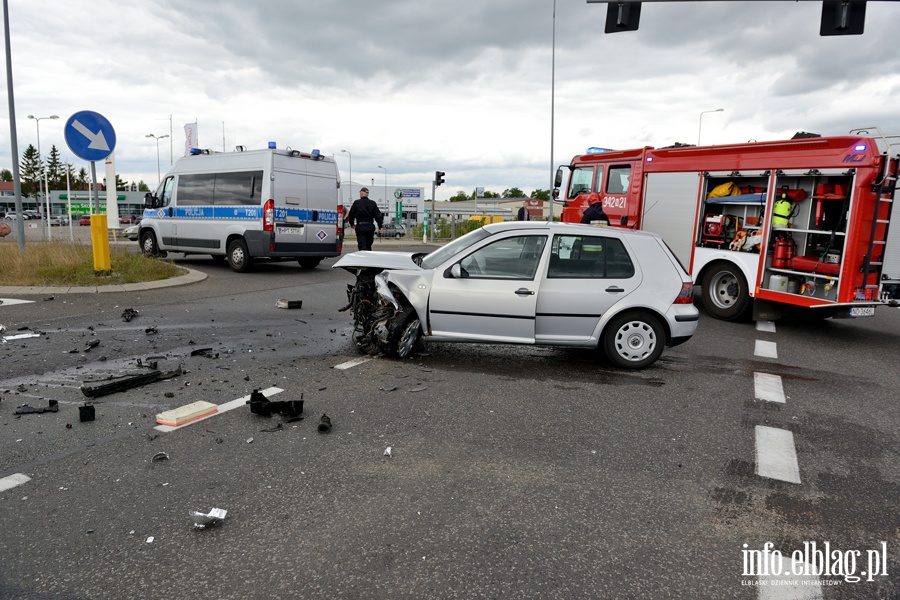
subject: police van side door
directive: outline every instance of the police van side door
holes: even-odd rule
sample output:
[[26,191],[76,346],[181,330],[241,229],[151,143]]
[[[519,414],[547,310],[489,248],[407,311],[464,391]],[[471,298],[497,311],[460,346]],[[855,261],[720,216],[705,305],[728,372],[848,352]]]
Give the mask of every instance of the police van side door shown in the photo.
[[175,219],[173,219],[175,186],[176,177],[172,175],[165,178],[157,189],[156,200],[156,207],[144,212],[144,218],[152,218],[155,225],[159,245],[162,250],[176,246],[177,227]]

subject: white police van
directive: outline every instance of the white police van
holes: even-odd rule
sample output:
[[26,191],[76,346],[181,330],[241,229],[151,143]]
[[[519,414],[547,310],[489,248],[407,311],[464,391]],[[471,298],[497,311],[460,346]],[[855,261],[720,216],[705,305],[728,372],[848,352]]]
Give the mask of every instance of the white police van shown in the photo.
[[335,161],[315,151],[305,153],[290,149],[280,150],[271,142],[269,149],[223,153],[192,149],[191,154],[178,160],[154,193],[147,193],[138,235],[139,243],[144,254],[164,256],[170,251],[192,254],[208,254],[217,259],[227,259],[233,271],[244,272],[250,269],[255,259],[297,260],[303,268],[315,268],[323,258],[340,256],[342,243],[343,208],[339,193],[340,181]]

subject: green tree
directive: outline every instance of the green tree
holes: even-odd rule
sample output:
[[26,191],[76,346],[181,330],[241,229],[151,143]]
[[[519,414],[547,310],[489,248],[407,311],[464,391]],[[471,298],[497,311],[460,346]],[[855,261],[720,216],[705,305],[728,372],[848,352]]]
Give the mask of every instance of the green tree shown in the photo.
[[36,148],[30,143],[23,154],[22,161],[20,167],[20,173],[22,181],[21,188],[22,196],[28,198],[37,197],[37,193],[40,188],[39,182],[41,171],[42,163]]
[[88,190],[88,181],[89,177],[86,170],[83,166],[78,172],[75,183],[75,189],[80,190]]
[[137,191],[142,192],[147,192],[151,191],[147,184],[142,180],[140,180],[137,185]]
[[60,159],[60,154],[56,146],[52,145],[47,161],[47,176],[49,189],[61,189],[60,181],[65,175],[64,167]]
[[525,197],[524,192],[520,188],[516,187],[512,187],[505,190],[502,194],[502,198],[520,198]]
[[460,190],[453,196],[448,199],[448,201],[453,202],[458,202],[465,201],[469,199],[466,195],[464,191]]
[[0,181],[7,182],[12,182],[13,180],[12,172],[8,169],[4,169],[0,170]]
[[122,181],[121,177],[116,173],[115,180],[116,191],[129,191],[129,184],[123,180]]
[[[498,193],[489,191],[485,191],[480,197],[481,198],[499,198],[502,196]],[[474,191],[473,192],[472,199],[474,199],[475,198]]]
[[530,195],[531,198],[539,199],[544,200],[550,200],[550,190],[535,189]]

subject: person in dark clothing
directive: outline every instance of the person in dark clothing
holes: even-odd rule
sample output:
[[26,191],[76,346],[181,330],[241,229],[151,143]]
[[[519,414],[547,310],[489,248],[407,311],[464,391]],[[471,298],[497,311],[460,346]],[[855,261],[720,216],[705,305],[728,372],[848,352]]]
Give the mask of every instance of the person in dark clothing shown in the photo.
[[518,221],[530,221],[530,216],[528,210],[523,206],[518,209],[517,218]]
[[604,225],[611,225],[608,217],[603,210],[602,205],[602,201],[597,201],[590,205],[584,212],[580,222],[583,224],[590,224],[594,222],[598,222]]
[[368,188],[364,187],[360,189],[360,198],[354,201],[347,217],[347,224],[355,229],[359,250],[371,250],[377,225],[377,229],[381,229],[383,225],[383,215],[375,202],[368,197]]

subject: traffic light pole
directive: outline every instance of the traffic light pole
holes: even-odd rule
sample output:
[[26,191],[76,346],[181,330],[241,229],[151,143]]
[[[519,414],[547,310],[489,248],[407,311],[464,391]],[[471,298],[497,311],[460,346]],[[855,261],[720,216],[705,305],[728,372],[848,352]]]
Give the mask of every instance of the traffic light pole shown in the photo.
[[[432,243],[434,240],[434,223],[435,199],[436,181],[432,181],[432,186],[431,209],[430,220],[431,222],[427,224],[428,233],[430,234],[430,239]],[[428,219],[427,215],[425,219]]]

